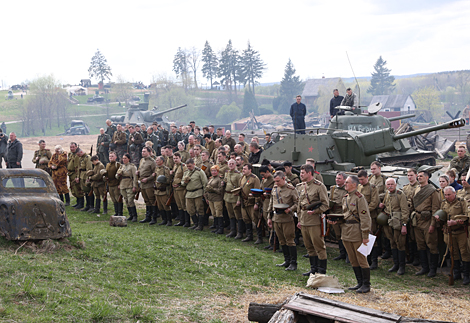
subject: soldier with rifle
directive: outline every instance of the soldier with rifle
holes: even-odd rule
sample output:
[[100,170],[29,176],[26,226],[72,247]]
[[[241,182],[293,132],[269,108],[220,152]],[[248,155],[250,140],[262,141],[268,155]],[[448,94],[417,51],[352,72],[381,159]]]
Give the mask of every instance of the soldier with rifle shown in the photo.
[[173,189],[173,195],[177,205],[178,209],[178,218],[179,222],[174,226],[179,226],[190,227],[190,218],[186,211],[186,204],[185,197],[186,191],[185,187],[181,185],[183,174],[188,170],[185,164],[181,162],[181,156],[179,152],[173,154],[174,165],[172,170],[170,171],[171,181]]
[[[232,191],[238,188],[242,175],[236,168],[236,162],[233,160],[228,160],[228,171],[226,171],[223,178],[223,182],[225,189],[224,198],[225,204],[228,214],[230,221],[230,233],[226,235],[226,237],[238,239],[243,239],[243,234],[242,229],[244,225],[243,218],[242,218],[240,206],[237,206],[237,202],[238,198]],[[238,235],[237,232],[237,221],[238,223]]]
[[[443,222],[444,240],[448,247],[451,253],[452,260],[454,264],[453,273],[453,279],[458,280],[462,278],[461,273],[463,273],[463,285],[468,285],[470,282],[469,272],[470,274],[470,253],[469,246],[467,242],[468,222],[468,205],[466,200],[457,196],[454,188],[449,186],[444,189],[445,200],[441,202],[441,209],[447,214]],[[440,221],[439,217],[435,215],[436,220]],[[461,267],[460,260],[462,260],[463,268]]]
[[[412,198],[414,195],[416,190],[419,186],[419,182],[417,180],[417,171],[413,168],[409,168],[407,171],[407,176],[410,184],[406,184],[402,189],[406,196],[407,200],[408,207],[410,210],[412,203]],[[409,250],[409,259],[408,263],[412,264],[414,266],[419,266],[420,262],[419,259],[419,255],[417,250],[417,246],[415,237],[414,228],[412,225],[407,225],[407,235]]]
[[[314,178],[314,170],[311,165],[305,164],[301,166],[301,174],[302,183],[297,184],[296,188],[299,195],[297,208],[299,219],[297,226],[302,232],[305,246],[308,252],[310,265],[310,270],[302,275],[308,276],[317,272],[321,274],[326,274],[327,266],[327,256],[324,238],[324,223],[322,215],[329,207],[329,203],[327,190],[324,184]],[[321,203],[321,206],[312,211],[311,205]]]
[[97,146],[96,144],[97,150],[96,148],[99,159],[105,166],[109,161],[109,145],[111,141],[111,137],[106,133],[105,132],[103,128],[100,129],[100,134],[97,139]]
[[95,197],[95,205],[94,209],[91,209],[87,212],[92,213],[100,213],[100,208],[101,200],[103,200],[103,214],[107,214],[107,201],[106,196],[107,198],[106,186],[104,181],[103,176],[106,171],[104,165],[100,161],[98,156],[94,155],[90,159],[93,165],[93,170],[87,171],[87,175],[91,184],[92,189]]
[[[269,208],[271,197],[271,191],[273,188],[275,182],[272,174],[267,166],[262,166],[259,168],[259,172],[262,177],[261,184],[261,189],[263,190],[263,194],[261,200],[262,201],[260,213],[260,220],[257,227],[259,227],[265,223],[268,224],[268,220],[270,215],[268,210]],[[268,227],[273,229],[270,230],[269,241],[270,244],[264,248],[271,250],[273,249],[275,241],[275,230],[270,226]],[[295,225],[294,230],[295,232]]]
[[155,200],[154,184],[156,176],[155,170],[156,164],[154,160],[150,156],[151,149],[145,146],[142,150],[142,158],[139,165],[138,170],[136,173],[140,181],[140,191],[145,202],[146,210],[145,219],[141,220],[140,223],[152,222],[152,224],[155,224],[158,213],[157,206],[155,205],[156,199]]
[[[254,206],[256,202],[255,198],[251,193],[251,189],[260,189],[260,180],[256,175],[252,173],[253,167],[251,164],[245,164],[242,169],[243,177],[240,179],[239,186],[241,189],[239,197],[238,196],[237,206],[241,206],[243,220],[245,224],[246,230],[246,238],[241,241],[244,242],[253,241],[253,223],[257,224],[259,219],[255,213]],[[258,234],[258,239],[262,238],[259,231]]]
[[[345,186],[346,174],[342,172],[338,172],[335,178],[336,186],[331,186],[330,191],[329,204],[331,213],[338,214],[342,213],[342,202],[343,198],[347,193]],[[333,228],[337,242],[338,240],[340,254],[332,260],[339,260],[346,259],[346,262],[349,262],[347,258],[347,253],[342,240],[342,235],[340,223],[330,224]]]
[[192,220],[194,225],[190,229],[196,229],[202,231],[204,226],[204,221],[203,217],[204,211],[203,195],[204,191],[203,190],[207,183],[207,178],[205,174],[201,169],[196,167],[193,159],[189,158],[186,162],[187,171],[183,175],[182,183],[180,184],[186,188],[186,196],[185,194],[187,212],[188,212]]
[[84,208],[84,193],[81,188],[79,180],[78,181],[75,179],[79,178],[79,157],[77,154],[78,145],[73,141],[70,145],[70,151],[67,157],[67,172],[69,177],[70,189],[71,193],[76,199],[76,204],[71,207],[78,209]]
[[[118,170],[116,174],[116,179],[120,181],[120,183],[118,187],[123,200],[125,201],[128,210],[129,216],[128,221],[137,222],[138,217],[137,212],[134,201],[135,195],[138,190],[138,184],[137,167],[130,162],[130,156],[127,152],[122,159],[122,163]],[[122,199],[118,199],[118,203],[122,203]],[[122,216],[122,206],[120,210]]]
[[48,164],[52,157],[52,153],[51,153],[50,149],[46,149],[46,143],[45,141],[41,139],[38,143],[39,147],[39,150],[35,151],[34,154],[32,162],[35,164],[35,168],[37,169],[41,169],[45,171],[50,175],[52,175],[51,170],[48,165]]
[[127,151],[127,139],[126,134],[123,130],[121,125],[119,123],[117,126],[117,130],[114,134],[112,138],[112,143],[110,144],[110,148],[117,153],[118,160],[120,161],[122,157]]
[[[271,194],[266,200],[268,200],[268,206],[266,209],[268,217],[267,224],[271,228],[276,232],[282,250],[284,255],[284,263],[275,266],[284,267],[286,271],[292,271],[297,270],[297,248],[294,241],[295,233],[294,214],[297,210],[298,204],[298,195],[295,187],[290,184],[286,181],[285,173],[281,171],[277,171],[274,175],[273,179],[274,183]],[[270,172],[269,171],[266,166],[265,174]]]
[[[158,225],[163,225],[172,226],[172,222],[171,209],[167,203],[170,193],[170,170],[165,164],[165,160],[163,156],[157,156],[156,161],[155,175],[156,177],[156,189],[155,193],[157,206],[163,221]],[[153,221],[148,224],[154,224]]]
[[[113,216],[123,216],[123,201],[119,202],[120,196],[121,195],[119,187],[120,182],[120,178],[117,178],[116,175],[118,171],[122,164],[116,161],[117,156],[115,152],[109,152],[109,162],[106,166],[106,172],[102,175],[106,177],[107,192],[109,191],[111,199],[113,203],[115,212]],[[128,221],[132,221],[131,217]]]
[[94,208],[94,198],[92,189],[89,181],[87,182],[88,177],[87,174],[88,171],[93,170],[93,165],[90,156],[85,153],[82,149],[78,148],[77,147],[76,152],[79,158],[78,163],[78,169],[77,171],[78,175],[75,181],[80,184],[80,188],[85,194],[86,206],[80,210],[84,212]]

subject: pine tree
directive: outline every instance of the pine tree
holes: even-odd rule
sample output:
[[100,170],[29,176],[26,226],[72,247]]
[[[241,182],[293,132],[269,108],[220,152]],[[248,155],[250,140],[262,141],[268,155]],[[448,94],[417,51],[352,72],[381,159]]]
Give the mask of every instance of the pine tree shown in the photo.
[[176,54],[175,54],[173,62],[173,71],[176,73],[177,77],[181,78],[184,89],[187,90],[188,88],[188,78],[189,70],[188,57],[188,53],[184,50],[179,47]]
[[281,113],[289,113],[290,105],[293,101],[297,95],[301,94],[302,88],[302,83],[299,76],[294,76],[296,71],[290,58],[285,68],[284,76],[281,82],[280,89],[280,96],[273,101],[273,108]]
[[255,115],[259,115],[259,111],[258,106],[256,99],[254,95],[249,88],[245,88],[245,91],[243,103],[243,107],[241,115],[242,118],[247,117],[249,116],[249,112],[253,111]]
[[207,78],[210,82],[211,88],[212,90],[213,84],[213,79],[217,76],[218,70],[218,61],[217,56],[209,44],[207,40],[206,42],[202,53],[202,58],[203,64],[202,69],[203,77]]
[[92,56],[91,64],[88,70],[90,78],[94,78],[99,79],[100,83],[104,83],[105,78],[106,79],[110,80],[110,76],[112,76],[112,74],[111,69],[109,65],[107,65],[107,61],[103,54],[97,48],[97,51],[93,57]]
[[372,76],[371,81],[371,85],[367,91],[373,95],[383,95],[390,94],[394,90],[395,86],[394,82],[395,78],[390,75],[391,70],[385,67],[387,62],[380,56],[376,63],[374,67],[375,72],[371,73]]
[[231,40],[230,39],[226,47],[220,54],[219,64],[218,75],[221,79],[221,82],[226,88],[229,92],[231,98],[233,88],[235,91],[235,98],[237,94],[236,84],[239,80],[240,70],[240,60],[239,56],[238,51],[233,48]]
[[252,48],[250,42],[248,42],[248,46],[246,50],[243,51],[241,58],[241,75],[246,86],[246,83],[254,95],[255,91],[255,84],[258,84],[257,79],[261,78],[263,74],[263,70],[265,69],[265,65],[260,56],[259,52]]

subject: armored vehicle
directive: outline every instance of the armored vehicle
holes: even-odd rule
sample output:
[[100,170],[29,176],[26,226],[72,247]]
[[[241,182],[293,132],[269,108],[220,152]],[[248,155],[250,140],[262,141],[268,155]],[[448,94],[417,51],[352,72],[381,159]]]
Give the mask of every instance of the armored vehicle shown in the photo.
[[65,128],[65,132],[60,134],[58,134],[58,136],[63,135],[85,135],[89,134],[90,131],[88,126],[84,121],[80,120],[72,120],[69,128]]
[[9,240],[27,240],[58,239],[71,236],[71,228],[65,210],[65,205],[60,199],[51,177],[45,171],[38,169],[0,169],[0,234]]

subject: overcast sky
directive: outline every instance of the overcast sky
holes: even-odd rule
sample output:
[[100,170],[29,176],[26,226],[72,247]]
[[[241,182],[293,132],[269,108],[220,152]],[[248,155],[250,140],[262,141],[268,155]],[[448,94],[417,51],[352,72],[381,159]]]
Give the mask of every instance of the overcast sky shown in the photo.
[[[154,75],[163,74],[172,75],[172,61],[178,47],[202,49],[207,39],[215,51],[223,50],[230,38],[236,49],[245,50],[248,41],[259,52],[267,67],[260,82],[280,82],[287,60],[291,59],[301,79],[325,77],[352,77],[346,54],[346,50],[357,76],[369,76],[378,57],[382,55],[394,75],[403,75],[469,69],[470,35],[470,1],[405,0],[305,1],[242,0],[238,1],[173,0],[97,1],[22,1],[2,2],[2,49],[0,53],[0,79],[4,85],[12,85],[44,75],[52,74],[63,83],[77,84],[81,78],[87,78],[91,58],[99,47],[112,69],[113,79],[120,75],[129,81],[141,81],[148,85]],[[200,81],[207,82],[200,72]]]

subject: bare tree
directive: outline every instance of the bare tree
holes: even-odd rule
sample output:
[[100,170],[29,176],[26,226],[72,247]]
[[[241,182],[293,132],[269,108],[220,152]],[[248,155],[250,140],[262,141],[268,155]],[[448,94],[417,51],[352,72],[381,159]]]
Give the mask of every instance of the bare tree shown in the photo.
[[193,47],[189,50],[188,61],[188,62],[193,73],[195,88],[197,89],[198,87],[196,74],[200,64],[200,60],[201,52],[197,48]]

